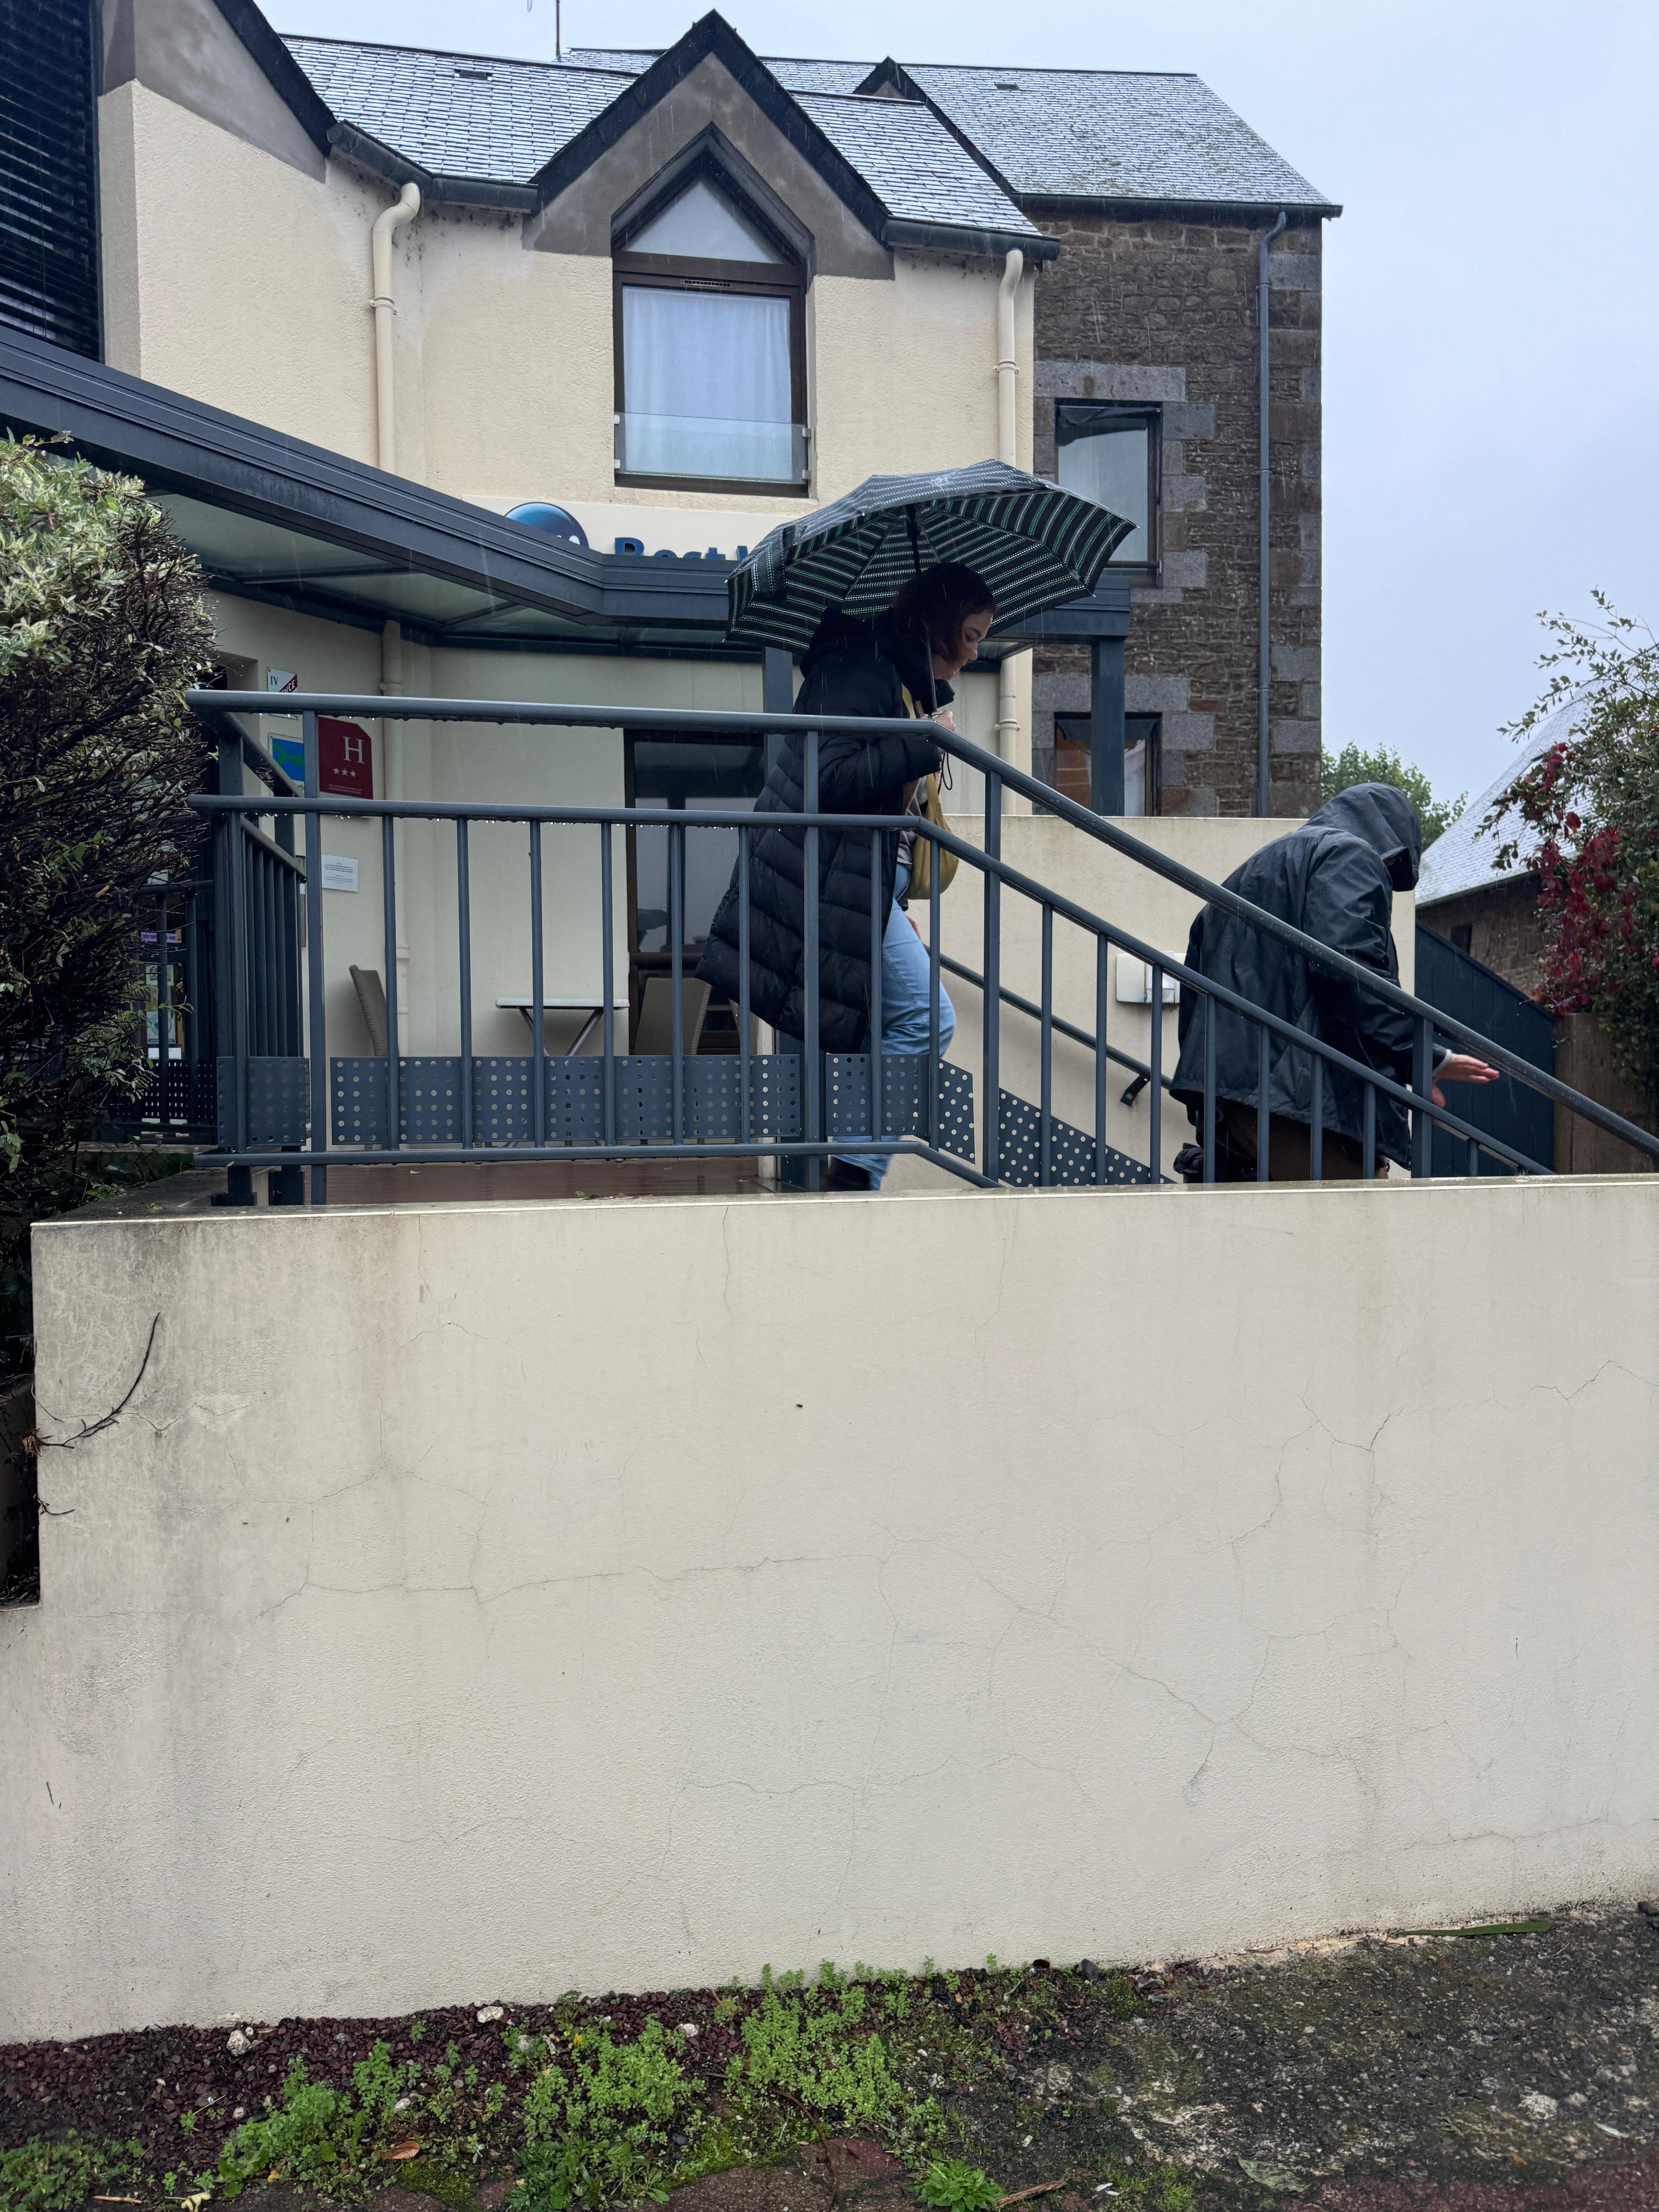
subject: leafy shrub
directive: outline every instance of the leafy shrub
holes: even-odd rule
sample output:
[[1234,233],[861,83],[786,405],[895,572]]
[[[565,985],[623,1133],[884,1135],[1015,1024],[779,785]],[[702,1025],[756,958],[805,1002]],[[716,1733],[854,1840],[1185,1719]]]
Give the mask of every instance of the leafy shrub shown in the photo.
[[142,2154],[139,2144],[87,2143],[73,2130],[63,2137],[48,2140],[35,2138],[15,2148],[0,2152],[0,2212],[76,2212],[94,2192],[131,2183],[137,2174]]
[[206,669],[212,633],[199,599],[203,573],[138,483],[49,452],[39,441],[0,439],[0,1365],[19,1364],[27,1329],[27,1222],[81,1202],[76,1145],[94,1132],[112,1094],[132,1091],[147,1072],[131,895],[155,873],[180,874],[198,844],[197,823],[184,803],[206,762],[206,739],[179,696]]

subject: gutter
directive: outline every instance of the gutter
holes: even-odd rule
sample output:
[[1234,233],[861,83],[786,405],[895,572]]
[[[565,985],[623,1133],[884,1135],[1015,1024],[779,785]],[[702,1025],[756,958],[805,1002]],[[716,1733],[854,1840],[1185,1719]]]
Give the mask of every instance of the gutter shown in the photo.
[[880,235],[883,245],[923,247],[995,258],[1018,252],[1032,264],[1052,262],[1060,254],[1060,242],[1041,233],[988,228],[890,217],[882,224]]
[[398,186],[416,185],[422,203],[473,206],[532,213],[538,204],[536,192],[529,187],[428,171],[354,125],[336,122],[327,131],[328,149]]
[[1268,257],[1270,246],[1287,227],[1288,216],[1283,210],[1259,243],[1257,252],[1257,291],[1259,360],[1258,725],[1257,736],[1256,816],[1265,818],[1270,812],[1270,628],[1271,605],[1270,553],[1271,497],[1270,390],[1270,350]]

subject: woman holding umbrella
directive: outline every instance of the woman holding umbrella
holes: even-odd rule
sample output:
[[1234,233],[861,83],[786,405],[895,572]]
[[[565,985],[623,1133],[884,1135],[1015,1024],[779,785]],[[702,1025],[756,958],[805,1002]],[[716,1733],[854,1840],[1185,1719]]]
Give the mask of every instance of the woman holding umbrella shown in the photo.
[[[969,567],[948,562],[908,578],[885,613],[865,621],[836,608],[825,611],[804,655],[796,713],[899,720],[949,706],[951,678],[973,660],[993,624],[990,587]],[[933,1031],[928,952],[901,905],[909,884],[912,839],[860,830],[819,833],[819,1038],[823,1050],[843,1054],[868,1048],[872,988],[872,859],[884,874],[878,904],[887,921],[882,943],[881,1048],[884,1053],[927,1052]],[[750,864],[750,1004],[754,1013],[791,1038],[805,1032],[804,831],[781,827],[757,837]],[[819,746],[818,805],[826,813],[897,815],[917,810],[925,779],[940,769],[942,757],[922,724],[914,735],[823,735]],[[714,920],[699,975],[738,1000],[738,887],[736,875]],[[788,738],[756,805],[757,814],[804,810],[803,740]],[[890,1163],[885,1155],[831,1162],[828,1188],[877,1190]],[[954,1031],[955,1015],[941,986],[938,1020],[941,1051]]]
[[[951,699],[950,679],[975,658],[998,609],[1009,623],[1087,594],[1132,524],[1102,507],[998,461],[985,463],[914,477],[875,477],[799,522],[778,526],[731,574],[729,642],[785,647],[799,657],[805,674],[796,713],[922,720],[915,733],[821,736],[818,797],[821,813],[901,815],[916,807],[919,783],[941,766],[926,721]],[[867,1050],[873,957],[881,958],[882,1051],[927,1052],[933,1023],[927,953],[902,908],[915,840],[896,832],[871,831],[819,831],[819,1044],[832,1054]],[[805,1032],[804,830],[781,827],[754,836],[750,867],[750,1009],[791,1040]],[[738,1001],[740,988],[736,876],[714,919],[699,975]],[[757,813],[804,811],[804,745],[791,736],[765,783]],[[831,1187],[878,1188],[888,1161],[868,1155],[831,1164]],[[879,947],[872,947],[872,865],[881,868],[876,909],[887,919]],[[954,1015],[941,988],[938,1010],[941,1048],[954,1030]]]

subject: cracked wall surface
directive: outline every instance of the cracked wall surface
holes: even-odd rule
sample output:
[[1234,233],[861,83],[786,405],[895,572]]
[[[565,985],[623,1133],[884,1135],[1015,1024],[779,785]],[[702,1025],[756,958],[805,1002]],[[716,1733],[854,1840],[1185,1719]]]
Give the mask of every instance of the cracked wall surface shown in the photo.
[[43,1462],[43,1603],[0,1618],[0,2039],[86,2033],[166,2020],[390,2014],[433,2003],[706,1982],[821,1959],[1140,1958],[1650,1887],[1659,1867],[1659,1183],[1574,1182],[502,1206],[62,1223],[36,1231],[42,1428],[60,1436],[115,1403],[161,1314],[144,1382],[117,1425]]

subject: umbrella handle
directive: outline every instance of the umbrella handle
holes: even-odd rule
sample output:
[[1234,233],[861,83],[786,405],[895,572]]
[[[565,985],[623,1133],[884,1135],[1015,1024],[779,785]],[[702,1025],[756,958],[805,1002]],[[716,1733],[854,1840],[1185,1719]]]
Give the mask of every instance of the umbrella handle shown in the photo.
[[[938,711],[936,681],[933,666],[933,646],[924,617],[920,621],[923,660],[927,677],[930,717]],[[915,507],[910,504],[905,508],[907,532],[912,555],[914,573],[918,580],[922,574],[919,538],[919,528]]]

